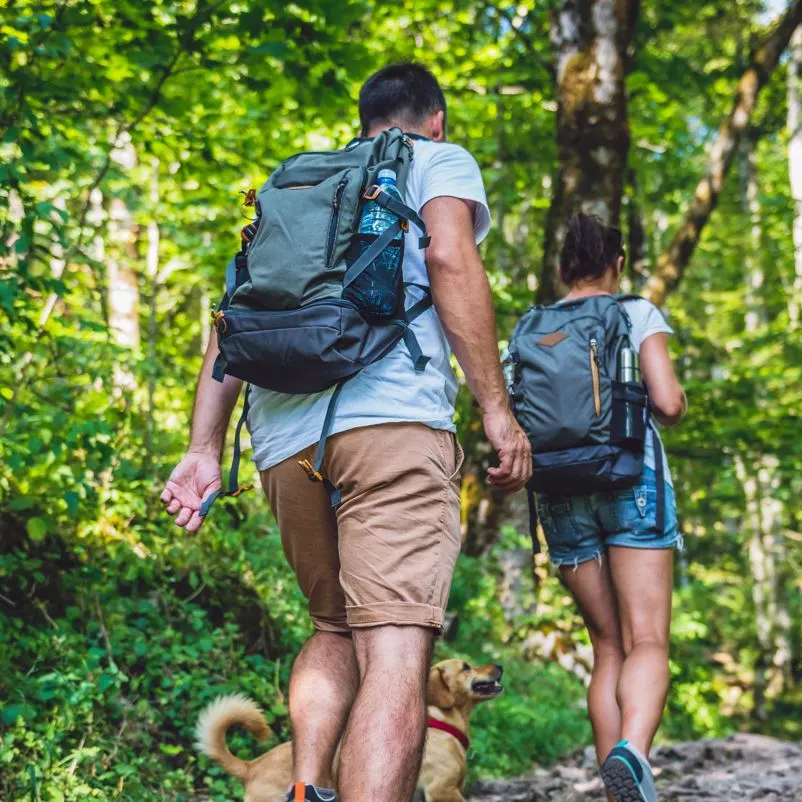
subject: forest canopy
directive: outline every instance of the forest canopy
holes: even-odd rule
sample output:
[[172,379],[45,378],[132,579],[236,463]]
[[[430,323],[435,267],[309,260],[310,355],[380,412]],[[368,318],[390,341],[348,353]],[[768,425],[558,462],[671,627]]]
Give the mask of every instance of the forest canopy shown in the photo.
[[[657,300],[674,330],[671,346],[691,405],[687,421],[666,435],[686,549],[676,563],[671,697],[660,737],[691,739],[745,729],[799,739],[802,663],[802,420],[802,32],[802,2],[599,0],[546,2],[275,0],[5,0],[0,21],[0,642],[0,798],[42,800],[231,798],[235,786],[190,746],[196,714],[219,692],[243,691],[260,700],[280,737],[289,735],[285,698],[289,667],[310,626],[265,502],[254,493],[225,502],[194,540],[177,530],[159,507],[158,490],[186,446],[193,391],[225,270],[247,216],[242,196],[294,152],[343,146],[359,131],[355,100],[362,80],[393,61],[420,60],[439,77],[448,100],[449,138],[470,150],[482,168],[494,222],[481,253],[492,284],[502,348],[519,316],[534,302],[556,298],[555,261],[568,216],[578,209],[600,214],[625,231],[629,289]],[[509,691],[477,713],[471,776],[509,776],[590,742],[582,700],[588,645],[566,595],[541,555],[533,584],[524,500],[500,497],[482,481],[490,455],[470,393],[461,389],[458,428],[468,454],[462,495],[464,547],[450,604],[454,624],[438,652],[506,663]],[[243,737],[235,745],[244,754],[255,746]]]

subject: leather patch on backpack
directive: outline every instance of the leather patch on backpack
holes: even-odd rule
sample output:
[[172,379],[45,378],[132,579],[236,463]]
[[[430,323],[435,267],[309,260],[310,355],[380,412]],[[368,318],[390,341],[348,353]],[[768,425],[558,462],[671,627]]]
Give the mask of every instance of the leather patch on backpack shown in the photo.
[[536,345],[547,347],[553,347],[569,337],[563,332],[554,332],[544,336],[536,342]]

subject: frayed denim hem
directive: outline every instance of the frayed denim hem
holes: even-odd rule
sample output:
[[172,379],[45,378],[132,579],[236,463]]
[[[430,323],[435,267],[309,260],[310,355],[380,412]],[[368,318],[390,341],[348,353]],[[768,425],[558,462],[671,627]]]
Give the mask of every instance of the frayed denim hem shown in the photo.
[[604,549],[597,549],[588,556],[579,557],[557,558],[552,558],[551,561],[554,566],[559,568],[571,565],[574,571],[578,570],[579,566],[595,559],[601,569]]
[[635,549],[642,550],[669,550],[673,549],[679,552],[683,552],[685,548],[684,538],[682,534],[677,534],[674,538],[669,541],[661,541],[651,542],[647,541],[635,542],[619,542],[615,539],[611,539],[606,542],[605,547],[614,547]]
[[[601,569],[604,552],[607,547],[596,550],[588,556],[578,557],[556,558],[551,558],[551,563],[557,568],[571,566],[575,572],[580,565],[595,560]],[[679,534],[669,543],[658,545],[650,544],[608,543],[609,546],[625,548],[632,548],[644,550],[665,550],[672,549],[682,553],[685,549],[684,535]]]

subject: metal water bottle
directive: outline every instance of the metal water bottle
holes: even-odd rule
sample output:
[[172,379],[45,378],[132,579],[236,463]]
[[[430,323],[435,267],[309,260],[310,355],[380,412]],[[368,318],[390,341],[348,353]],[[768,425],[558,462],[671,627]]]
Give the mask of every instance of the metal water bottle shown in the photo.
[[508,348],[504,348],[502,355],[502,369],[506,391],[511,398],[514,392],[515,372],[515,363],[512,354]]
[[639,353],[628,345],[621,348],[618,355],[618,381],[624,383],[641,383],[641,375],[639,359]]

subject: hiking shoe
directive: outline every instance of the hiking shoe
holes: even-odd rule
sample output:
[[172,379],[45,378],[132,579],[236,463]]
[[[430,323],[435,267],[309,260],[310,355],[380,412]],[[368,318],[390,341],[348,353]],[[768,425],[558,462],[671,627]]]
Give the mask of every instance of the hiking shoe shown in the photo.
[[311,784],[295,783],[285,796],[285,802],[337,802],[337,796],[335,789],[321,788]]
[[601,775],[607,791],[618,802],[654,802],[658,800],[653,774],[648,760],[626,740],[619,743],[610,753],[601,767]]

